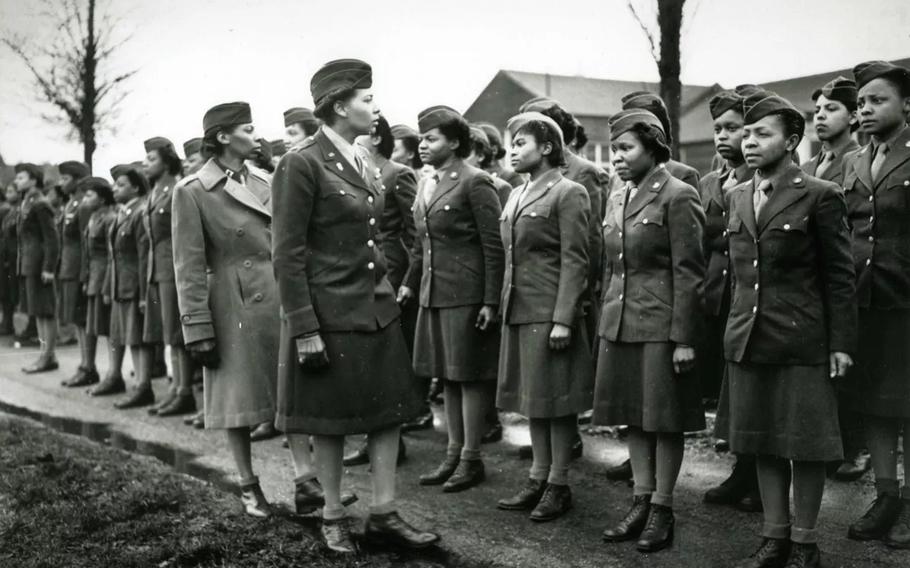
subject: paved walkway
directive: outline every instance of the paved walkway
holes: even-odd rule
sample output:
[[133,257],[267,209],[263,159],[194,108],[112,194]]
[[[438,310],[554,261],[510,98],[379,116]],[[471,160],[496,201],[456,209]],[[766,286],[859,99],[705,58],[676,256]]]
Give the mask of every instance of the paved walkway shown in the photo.
[[[527,439],[527,431],[521,423],[509,426],[505,442],[485,447],[488,481],[481,486],[457,495],[444,495],[439,489],[419,487],[417,476],[433,468],[444,454],[445,434],[437,416],[436,430],[407,435],[408,458],[399,471],[400,508],[410,521],[441,532],[445,548],[465,562],[486,566],[559,567],[728,567],[754,549],[762,516],[702,504],[703,491],[722,480],[729,470],[730,457],[716,455],[707,439],[690,439],[677,494],[677,541],[672,549],[647,557],[638,554],[632,545],[604,545],[600,540],[601,531],[621,518],[629,505],[630,491],[625,484],[608,482],[603,475],[604,462],[621,458],[625,451],[619,443],[609,438],[585,436],[586,456],[573,467],[572,475],[575,509],[563,519],[543,525],[532,524],[523,514],[496,511],[495,500],[511,494],[527,475],[528,462],[518,461],[514,445]],[[223,435],[215,431],[198,431],[183,425],[179,418],[150,418],[144,409],[117,411],[111,398],[95,399],[78,390],[65,389],[59,385],[76,368],[78,352],[71,347],[60,352],[61,371],[37,376],[25,376],[19,369],[34,358],[34,352],[13,349],[3,337],[0,346],[0,407],[26,409],[42,417],[46,422],[76,433],[110,435],[110,444],[159,456],[168,461],[176,460],[181,471],[209,472],[212,480],[220,483],[219,476],[234,480],[231,460]],[[854,484],[829,483],[820,522],[823,534],[821,543],[826,567],[910,567],[910,552],[892,552],[879,543],[857,543],[845,539],[847,525],[865,510],[873,494],[868,476]],[[273,501],[291,504],[293,470],[288,453],[277,439],[254,445],[254,463],[267,496]],[[345,483],[362,497],[353,510],[362,515],[369,498],[369,478],[366,467],[350,468]],[[166,387],[164,380],[155,380],[156,391],[162,393]]]

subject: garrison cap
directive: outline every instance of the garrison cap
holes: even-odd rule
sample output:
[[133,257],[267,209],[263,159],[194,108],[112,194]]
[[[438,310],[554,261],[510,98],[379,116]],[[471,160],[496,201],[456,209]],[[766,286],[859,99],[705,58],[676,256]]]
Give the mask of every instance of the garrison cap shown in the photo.
[[287,146],[284,140],[280,139],[276,139],[268,143],[271,149],[272,155],[276,157],[280,157],[287,153]]
[[742,84],[734,87],[734,92],[744,98],[748,97],[758,92],[767,92],[761,87],[757,85],[753,84]]
[[217,105],[209,109],[205,114],[203,120],[203,130],[206,135],[211,133],[219,128],[243,124],[248,124],[252,122],[252,118],[250,105],[245,102],[232,102]]
[[734,110],[743,115],[743,97],[733,91],[725,91],[717,92],[709,101],[709,109],[712,119],[716,119],[729,110]]
[[111,204],[114,202],[112,186],[106,179],[99,177],[85,177],[80,180],[78,187],[83,191],[93,191],[97,193],[103,202],[107,204]]
[[89,175],[89,169],[87,165],[82,162],[76,161],[64,161],[58,165],[58,170],[61,175],[70,175],[74,180],[78,180]]
[[498,128],[487,122],[482,122],[474,124],[483,130],[491,144],[501,147],[503,146],[502,136]]
[[186,157],[200,152],[202,148],[202,138],[193,138],[186,141],[183,145],[184,153]]
[[148,153],[154,150],[159,150],[168,146],[174,147],[172,143],[169,139],[162,137],[154,137],[145,141],[144,144],[145,151]]
[[127,174],[131,170],[135,170],[135,167],[131,164],[119,164],[114,166],[110,169],[110,173],[113,180],[116,181],[119,177]]
[[349,89],[364,89],[372,87],[372,70],[370,64],[357,59],[338,59],[326,63],[313,75],[310,85],[311,94],[315,105],[317,106],[328,96]]
[[661,123],[664,135],[669,141],[670,124],[668,111],[664,102],[659,96],[653,93],[644,91],[635,91],[624,96],[621,100],[623,110],[634,109],[640,109],[648,111],[658,118]]
[[560,145],[563,143],[563,137],[562,130],[558,124],[551,118],[539,112],[531,112],[521,113],[510,118],[507,123],[507,128],[513,138],[524,126],[533,121],[540,122],[553,131],[554,137]]
[[540,113],[553,107],[560,106],[558,102],[551,98],[543,96],[539,96],[531,99],[522,104],[519,109],[519,113],[534,112]]
[[294,107],[287,110],[283,113],[285,128],[296,123],[316,123],[317,121],[312,110],[301,107]]
[[839,101],[844,104],[856,108],[858,90],[855,82],[842,76],[838,77],[829,82],[822,87],[814,91],[811,98],[814,102],[823,94],[827,99]]
[[19,163],[14,166],[15,173],[27,172],[31,178],[37,181],[39,186],[43,186],[44,182],[44,170],[39,166],[32,163]]
[[418,128],[421,133],[425,133],[443,124],[455,121],[460,121],[464,122],[462,115],[450,107],[443,105],[436,105],[428,108],[420,112],[418,116]]
[[853,73],[856,81],[856,85],[858,89],[877,78],[883,77],[896,82],[905,92],[910,90],[910,70],[904,67],[885,61],[867,61],[854,66]]
[[773,114],[785,114],[797,118],[801,126],[798,133],[800,138],[803,136],[805,127],[805,118],[802,113],[788,100],[772,92],[765,91],[761,91],[745,98],[743,103],[744,111],[744,120],[745,124],[752,124],[764,117]]
[[419,138],[419,133],[407,125],[401,124],[396,124],[398,125],[391,126],[390,129],[393,139],[414,138]]
[[486,133],[483,129],[476,125],[472,124],[470,127],[470,134],[472,138],[477,140],[489,146],[490,142],[489,138]]
[[611,116],[608,122],[610,129],[611,140],[632,129],[634,125],[640,123],[654,127],[660,131],[665,136],[662,123],[658,117],[648,110],[636,108],[632,108],[623,110]]
[[256,142],[259,142],[259,152],[265,162],[270,162],[273,156],[272,147],[270,142],[263,138],[258,138]]

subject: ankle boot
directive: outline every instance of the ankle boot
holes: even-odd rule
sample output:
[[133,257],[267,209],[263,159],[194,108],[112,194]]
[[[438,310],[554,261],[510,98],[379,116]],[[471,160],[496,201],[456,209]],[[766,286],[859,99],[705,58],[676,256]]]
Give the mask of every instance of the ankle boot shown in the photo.
[[497,504],[497,509],[514,511],[523,510],[531,510],[539,503],[545,491],[547,484],[545,480],[537,480],[529,478],[522,489],[514,496],[506,499],[499,500]]
[[757,489],[757,475],[754,460],[739,455],[729,477],[718,486],[707,491],[704,496],[704,502],[711,504],[736,505],[751,492],[753,488]]
[[419,484],[424,486],[441,485],[445,483],[454,473],[460,462],[460,456],[447,456],[445,460],[434,470],[428,474],[420,476],[419,480]]
[[246,514],[259,518],[266,518],[271,516],[271,509],[269,504],[264,495],[258,482],[241,487],[241,498]]
[[884,539],[884,543],[891,548],[902,549],[910,549],[910,496],[901,499],[901,510],[888,533]]
[[605,542],[620,542],[638,539],[644,529],[647,522],[650,510],[651,494],[643,494],[634,496],[632,505],[626,515],[615,527],[607,529],[602,533],[602,537]]
[[645,553],[656,552],[666,548],[672,545],[674,538],[675,517],[671,508],[663,505],[651,504],[650,511],[646,525],[638,541],[636,546],[639,551]]
[[557,519],[572,508],[572,498],[570,489],[567,485],[547,484],[546,490],[537,505],[530,514],[530,520],[537,522],[545,522]]
[[818,568],[820,565],[820,551],[818,545],[814,543],[810,544],[793,543],[789,560],[784,568]]
[[889,531],[896,520],[901,510],[901,501],[895,494],[881,493],[864,516],[850,526],[847,534],[850,539],[863,541],[880,539]]
[[791,547],[791,541],[787,539],[764,538],[760,547],[749,558],[742,561],[735,565],[735,568],[783,568],[787,562],[790,555]]
[[443,485],[443,492],[452,493],[463,491],[475,486],[479,484],[485,480],[485,472],[484,463],[479,459],[474,460],[461,460],[454,472]]

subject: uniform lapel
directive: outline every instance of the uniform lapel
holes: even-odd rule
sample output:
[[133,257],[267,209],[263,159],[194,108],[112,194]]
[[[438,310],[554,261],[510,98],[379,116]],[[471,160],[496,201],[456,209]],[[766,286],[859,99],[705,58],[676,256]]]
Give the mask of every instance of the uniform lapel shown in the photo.
[[518,218],[522,211],[543,197],[556,182],[559,178],[560,172],[554,169],[547,173],[543,176],[532,182],[522,202],[517,204],[514,219]]
[[888,174],[905,162],[910,159],[910,127],[905,127],[901,133],[890,146],[889,150],[876,182],[876,189],[879,184],[888,177]]
[[772,192],[766,203],[761,209],[757,223],[759,232],[763,232],[771,220],[792,204],[801,199],[806,194],[805,181],[802,171],[796,166],[792,165],[780,176],[772,182]]
[[[374,193],[374,189],[361,176],[328,138],[321,129],[313,136],[322,151],[325,162],[325,167],[328,171],[349,183],[349,184]],[[365,168],[370,169],[365,163]]]
[[530,182],[526,181],[523,185],[515,189],[511,192],[504,209],[504,213],[510,225],[514,225],[514,222],[517,216],[519,204],[519,199],[525,188]]
[[659,167],[642,181],[635,196],[625,204],[624,219],[632,218],[646,206],[655,199],[670,176],[665,168]]
[[755,217],[753,199],[755,188],[755,180],[754,179],[746,185],[733,196],[732,200],[731,209],[736,212],[741,221],[745,226],[750,235],[754,238],[758,235]]
[[226,176],[224,188],[225,193],[238,202],[251,209],[271,218],[271,213],[265,205],[245,187],[231,178]]
[[442,196],[450,192],[459,185],[463,176],[464,162],[461,160],[456,160],[440,179],[430,202],[427,207],[427,211],[432,209]]
[[862,181],[865,186],[871,190],[875,187],[872,179],[871,170],[872,157],[871,144],[868,144],[860,150],[855,161],[854,160],[853,166],[858,178]]

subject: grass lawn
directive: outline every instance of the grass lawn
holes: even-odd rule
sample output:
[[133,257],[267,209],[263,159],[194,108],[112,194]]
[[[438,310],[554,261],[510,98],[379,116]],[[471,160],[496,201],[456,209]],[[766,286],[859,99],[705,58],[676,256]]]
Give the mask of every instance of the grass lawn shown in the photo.
[[196,479],[177,474],[156,460],[112,449],[75,436],[58,433],[33,422],[0,414],[0,566],[5,568],[154,567],[258,567],[439,566],[434,562],[408,561],[383,553],[345,560],[331,554],[313,538],[314,526],[305,527],[280,517],[264,521],[243,516],[236,497],[224,494]]

